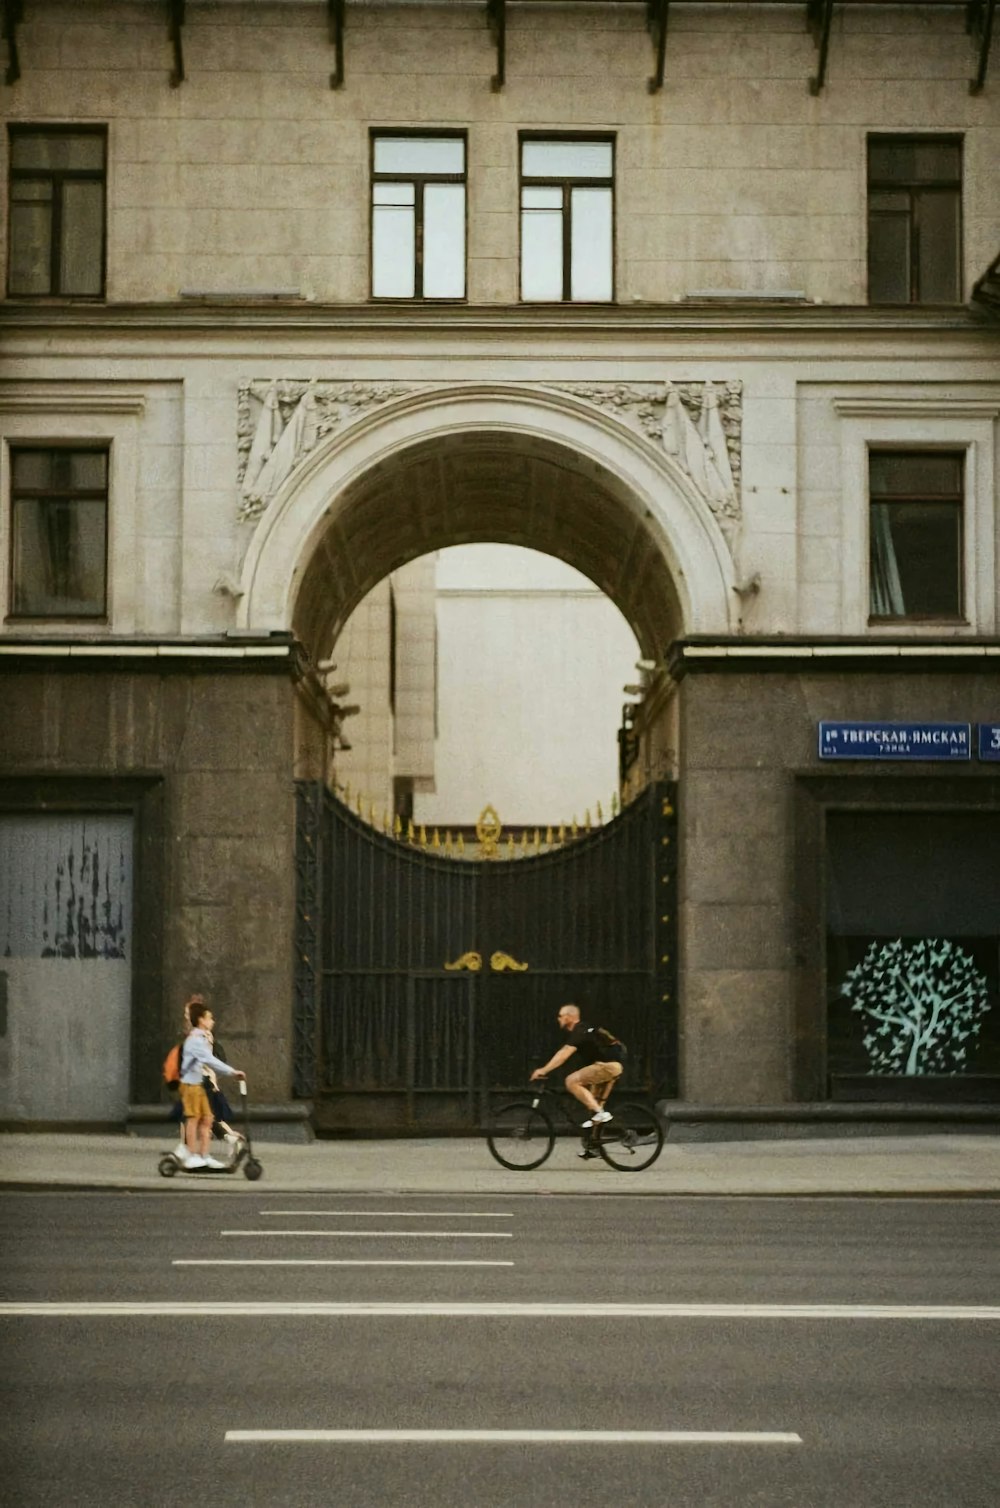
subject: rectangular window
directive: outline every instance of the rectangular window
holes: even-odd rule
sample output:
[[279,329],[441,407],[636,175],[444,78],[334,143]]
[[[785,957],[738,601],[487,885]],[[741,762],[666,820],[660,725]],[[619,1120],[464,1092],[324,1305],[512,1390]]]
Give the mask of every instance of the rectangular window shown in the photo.
[[372,295],[376,298],[426,299],[461,299],[465,298],[466,224],[466,144],[463,135],[393,135],[378,133],[372,139]]
[[102,618],[106,616],[107,577],[108,449],[79,449],[18,447],[11,450],[11,618]]
[[961,301],[962,271],[961,226],[962,140],[940,136],[871,135],[868,139],[868,276],[870,304],[956,303]]
[[53,296],[103,298],[105,267],[106,132],[104,128],[70,128],[10,127],[8,294],[13,297]]
[[962,616],[963,456],[962,452],[871,450],[869,454],[870,534],[869,610],[871,622],[905,619],[954,620]]
[[611,139],[546,138],[522,137],[520,171],[521,259],[521,295],[522,301],[573,302],[607,302],[613,299],[613,230],[614,144]]

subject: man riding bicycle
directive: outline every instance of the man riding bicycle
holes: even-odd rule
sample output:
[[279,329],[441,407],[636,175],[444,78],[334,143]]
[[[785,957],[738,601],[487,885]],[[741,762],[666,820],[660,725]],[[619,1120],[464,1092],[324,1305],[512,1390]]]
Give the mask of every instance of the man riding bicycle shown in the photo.
[[531,1080],[542,1079],[579,1051],[584,1065],[568,1074],[565,1080],[566,1088],[590,1111],[590,1118],[582,1123],[585,1129],[610,1121],[613,1117],[603,1106],[623,1068],[622,1062],[611,1059],[607,1054],[620,1046],[605,1029],[593,1027],[581,1020],[580,1008],[574,1004],[565,1004],[559,1010],[557,1019],[560,1027],[568,1036],[568,1043],[557,1050],[546,1064],[531,1073]]

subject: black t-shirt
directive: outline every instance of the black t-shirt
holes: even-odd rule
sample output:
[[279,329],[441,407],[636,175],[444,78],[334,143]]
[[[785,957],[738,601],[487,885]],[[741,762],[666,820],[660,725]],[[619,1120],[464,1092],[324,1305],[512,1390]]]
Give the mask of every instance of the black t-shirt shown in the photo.
[[[588,1066],[595,1062],[603,1060],[595,1041],[595,1028],[581,1020],[566,1034],[568,1042],[574,1047],[582,1062],[582,1066]],[[581,1065],[571,1064],[570,1068]]]

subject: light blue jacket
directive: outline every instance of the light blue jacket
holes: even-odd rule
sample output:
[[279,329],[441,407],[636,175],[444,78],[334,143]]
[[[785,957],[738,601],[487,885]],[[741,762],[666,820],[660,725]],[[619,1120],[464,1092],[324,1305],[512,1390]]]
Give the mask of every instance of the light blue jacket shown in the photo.
[[212,1053],[208,1037],[202,1029],[196,1028],[188,1035],[183,1044],[181,1055],[181,1069],[180,1082],[191,1085],[201,1084],[206,1067],[226,1075],[235,1075],[239,1070],[221,1060]]

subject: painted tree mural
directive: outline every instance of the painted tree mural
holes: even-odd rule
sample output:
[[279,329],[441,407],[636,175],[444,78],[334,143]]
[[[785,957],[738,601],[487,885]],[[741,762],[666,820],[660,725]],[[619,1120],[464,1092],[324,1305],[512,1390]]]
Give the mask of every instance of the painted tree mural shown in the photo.
[[970,954],[948,939],[921,939],[908,944],[899,939],[886,943],[872,942],[861,962],[848,972],[841,993],[851,1001],[851,1010],[863,1016],[866,1030],[863,1040],[869,1059],[869,1073],[902,1075],[957,1074],[967,1071],[978,1041],[983,1018],[990,1008],[986,978]]

